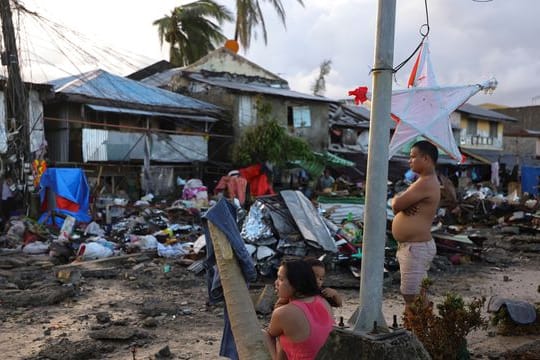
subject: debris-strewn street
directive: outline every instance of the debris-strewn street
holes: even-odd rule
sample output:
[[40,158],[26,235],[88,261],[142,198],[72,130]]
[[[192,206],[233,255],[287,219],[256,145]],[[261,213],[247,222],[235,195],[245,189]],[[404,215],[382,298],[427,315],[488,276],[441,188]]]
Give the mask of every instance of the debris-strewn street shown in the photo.
[[[0,239],[0,341],[3,357],[11,359],[146,359],[151,358],[210,359],[219,357],[225,307],[216,294],[220,283],[211,278],[211,292],[206,278],[216,270],[209,260],[216,247],[211,228],[221,221],[230,225],[225,240],[245,250],[242,260],[253,267],[254,280],[249,287],[262,328],[268,322],[275,300],[272,284],[281,261],[288,258],[319,257],[327,269],[325,286],[337,289],[344,297],[344,306],[334,311],[336,323],[351,326],[349,320],[360,303],[359,290],[362,261],[364,198],[355,186],[338,188],[309,199],[300,191],[287,189],[273,195],[254,197],[249,205],[240,206],[236,198],[228,199],[230,191],[210,196],[200,179],[185,181],[180,200],[155,199],[150,193],[137,201],[111,196],[101,196],[94,201],[89,222],[77,219],[80,213],[45,211],[39,221],[23,216],[11,216]],[[473,185],[460,191],[459,201],[454,189],[447,183],[431,232],[437,246],[437,253],[429,274],[433,282],[428,295],[437,307],[449,293],[458,294],[466,303],[476,298],[486,298],[481,316],[492,322],[487,329],[476,330],[468,335],[468,350],[477,358],[526,358],[523,354],[537,348],[540,320],[538,316],[540,267],[539,207],[537,199],[498,194],[485,186]],[[404,304],[399,291],[400,275],[395,256],[397,244],[388,230],[384,255],[383,312],[388,326],[403,327],[402,315]],[[389,229],[394,215],[388,210],[387,223]],[[63,205],[62,198],[57,196],[57,204]]]
[[[154,358],[207,359],[218,358],[223,319],[223,306],[208,306],[204,272],[197,272],[196,262],[185,257],[171,258],[158,257],[155,251],[146,251],[84,262],[54,265],[49,255],[31,255],[5,250],[0,257],[1,345],[4,359],[143,359]],[[499,254],[497,259],[473,261],[464,256],[459,263],[454,264],[445,256],[437,256],[430,275],[434,281],[431,291],[433,300],[437,303],[445,292],[456,292],[466,298],[496,295],[535,303],[539,302],[540,256],[539,251],[525,251],[504,244],[504,237],[489,233],[483,244],[486,254]],[[498,335],[496,326],[486,330],[476,331],[469,336],[469,346],[474,358],[525,358],[502,355],[518,349],[521,345],[538,349],[538,334],[511,336]],[[336,288],[344,294],[345,306],[335,311],[336,321],[341,317],[348,319],[358,304],[358,281],[348,270],[338,266],[327,278],[327,284]],[[394,314],[400,316],[403,305],[399,292],[399,272],[390,272],[385,279],[383,311],[389,325]],[[262,276],[260,281],[250,289],[255,301],[264,284],[272,281]],[[262,325],[268,320],[267,316],[260,315]],[[533,242],[538,241],[537,237],[525,237]]]

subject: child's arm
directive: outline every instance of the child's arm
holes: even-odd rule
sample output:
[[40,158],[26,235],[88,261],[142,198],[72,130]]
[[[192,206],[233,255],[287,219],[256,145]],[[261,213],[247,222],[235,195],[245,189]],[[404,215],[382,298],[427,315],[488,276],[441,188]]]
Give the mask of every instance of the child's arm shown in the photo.
[[335,289],[329,288],[325,288],[321,290],[322,295],[326,298],[330,300],[329,302],[332,306],[337,307],[341,307],[343,303],[342,297],[341,296]]
[[285,305],[289,303],[289,299],[287,298],[278,298],[274,306],[274,309],[276,309],[281,306]]
[[277,360],[286,360],[288,359],[286,354],[280,344],[279,339],[276,339],[276,356]]

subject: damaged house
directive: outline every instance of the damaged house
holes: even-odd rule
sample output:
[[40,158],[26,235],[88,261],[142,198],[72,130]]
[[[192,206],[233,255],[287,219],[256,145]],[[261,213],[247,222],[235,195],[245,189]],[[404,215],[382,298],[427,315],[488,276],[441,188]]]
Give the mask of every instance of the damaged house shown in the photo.
[[516,119],[498,112],[469,104],[463,104],[453,115],[452,121],[459,121],[460,127],[460,135],[458,144],[463,155],[467,158],[476,160],[478,164],[468,161],[474,165],[469,167],[473,181],[489,181],[495,179],[495,175],[491,171],[499,172],[498,165],[503,154],[504,149],[503,144],[503,128],[506,123],[515,123]]
[[522,191],[535,195],[540,194],[539,188],[540,170],[540,106],[529,106],[510,108],[505,108],[497,107],[496,111],[515,118],[517,122],[507,123],[504,124],[504,155],[501,162],[506,164],[506,168],[508,169],[518,166],[520,171]]
[[[46,144],[44,135],[43,114],[43,104],[50,95],[51,85],[42,84],[26,83],[24,85],[27,91],[28,102],[29,134],[29,143],[28,150],[33,154],[38,153],[36,157],[40,156]],[[0,90],[0,154],[5,155],[9,160],[6,166],[16,161],[18,156],[17,152],[20,146],[25,146],[27,145],[17,139],[21,139],[18,126],[15,122],[14,115],[10,113],[10,103],[9,94]],[[7,79],[0,77],[0,86],[3,90],[7,88]],[[9,172],[9,169],[4,168],[3,172]]]
[[[303,138],[309,143],[314,151],[325,151],[328,146],[328,108],[334,101],[326,98],[291,90],[287,81],[241,56],[225,48],[219,48],[192,64],[182,68],[176,68],[158,72],[141,80],[145,84],[165,88],[215,104],[229,111],[230,117],[227,122],[219,125],[224,134],[230,134],[235,138],[242,134],[242,130],[258,121],[264,108],[268,115],[277,119],[280,124],[289,129],[290,134]],[[214,161],[230,162],[231,139],[212,139],[211,153],[215,155]]]
[[[455,161],[445,154],[440,154],[438,163],[441,170],[446,173],[451,173],[458,169],[473,172],[478,175],[477,181],[490,180],[491,172],[491,164],[498,161],[503,154],[503,125],[516,122],[516,118],[466,103],[461,106],[451,114],[451,121],[454,137],[462,153],[465,157],[465,161],[458,167]],[[347,102],[340,104],[331,104],[329,118],[330,150],[356,162],[361,171],[365,171],[369,138],[369,110],[361,106],[357,106]],[[401,152],[390,159],[389,174],[389,179],[394,181],[400,179],[408,168],[408,149],[404,148]],[[396,128],[392,123],[391,132]]]
[[[197,171],[208,159],[208,137],[223,136],[214,132],[214,126],[221,118],[222,109],[206,102],[144,84],[137,81],[114,75],[102,70],[96,70],[76,76],[72,76],[52,81],[54,96],[45,104],[45,126],[50,162],[56,167],[76,166],[85,168],[92,178],[103,176],[113,192],[119,185],[128,192],[135,192],[142,187],[147,191],[164,193],[173,186],[174,175],[197,176]],[[144,174],[139,185],[140,174]]]
[[[367,158],[369,138],[370,112],[366,107],[355,105],[347,99],[345,102],[331,105],[329,115],[329,131],[330,141],[329,150],[349,160],[354,161],[359,171],[365,178],[367,163]],[[408,162],[410,149],[405,146],[400,152],[393,156],[389,161],[388,177],[390,181],[396,181],[402,179],[404,174],[409,168]],[[440,168],[455,164],[455,161],[445,154],[440,154],[438,163]],[[458,140],[460,131],[459,122],[453,121],[452,126],[454,137]],[[392,121],[390,130],[392,134],[395,130],[395,123]]]

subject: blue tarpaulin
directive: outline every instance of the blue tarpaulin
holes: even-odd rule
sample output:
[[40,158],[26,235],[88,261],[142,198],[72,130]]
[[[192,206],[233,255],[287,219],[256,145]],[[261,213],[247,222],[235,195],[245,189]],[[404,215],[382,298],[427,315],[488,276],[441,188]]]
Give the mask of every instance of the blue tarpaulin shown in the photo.
[[[71,216],[80,222],[91,222],[91,217],[89,214],[89,196],[90,192],[86,177],[83,171],[77,168],[48,168],[41,177],[40,182],[40,198],[43,210],[48,212],[53,211],[53,212]],[[44,213],[38,222],[43,222],[47,220],[47,213]]]
[[540,175],[540,167],[526,166],[521,166],[521,178],[522,192],[526,192],[532,195],[539,195]]

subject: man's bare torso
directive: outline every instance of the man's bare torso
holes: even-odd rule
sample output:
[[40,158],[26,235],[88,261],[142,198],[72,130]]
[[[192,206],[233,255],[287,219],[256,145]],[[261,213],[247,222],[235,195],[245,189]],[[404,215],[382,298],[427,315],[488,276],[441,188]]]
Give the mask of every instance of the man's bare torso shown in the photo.
[[405,191],[420,191],[426,196],[414,205],[416,210],[411,213],[406,211],[401,211],[396,214],[392,223],[392,234],[395,240],[399,242],[423,242],[431,240],[431,226],[439,204],[440,196],[440,185],[435,175],[427,177],[421,177]]

